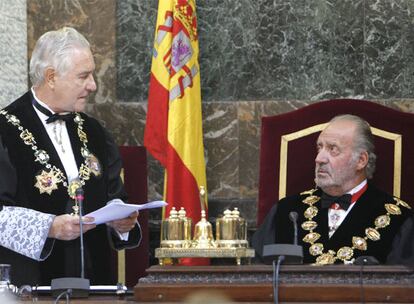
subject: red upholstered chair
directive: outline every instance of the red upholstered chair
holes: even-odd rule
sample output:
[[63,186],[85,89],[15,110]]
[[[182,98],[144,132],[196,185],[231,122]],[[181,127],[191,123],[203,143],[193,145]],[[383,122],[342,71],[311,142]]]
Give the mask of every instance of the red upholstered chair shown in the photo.
[[[139,221],[142,231],[142,240],[139,247],[132,249],[118,251],[114,251],[114,258],[118,275],[118,282],[123,283],[128,287],[132,287],[136,285],[139,278],[146,275],[145,271],[149,266],[149,242],[148,219],[148,211],[141,211],[139,217]],[[143,204],[147,202],[147,161],[146,148],[139,146],[120,146],[120,152],[123,163],[123,171],[122,173],[126,190],[129,198],[129,203]]]
[[412,204],[414,203],[414,114],[401,112],[366,100],[341,99],[319,102],[285,114],[262,118],[260,156],[258,212],[257,224],[260,225],[272,205],[282,198],[314,187],[314,160],[316,156],[316,141],[319,134],[329,120],[338,114],[353,114],[361,117],[369,122],[375,137],[377,160],[373,181],[380,188]]

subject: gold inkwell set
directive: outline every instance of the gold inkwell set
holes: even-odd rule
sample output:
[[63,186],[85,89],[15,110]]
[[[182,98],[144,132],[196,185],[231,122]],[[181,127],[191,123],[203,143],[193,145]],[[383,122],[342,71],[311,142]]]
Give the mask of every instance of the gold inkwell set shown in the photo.
[[183,207],[178,211],[173,207],[170,212],[169,217],[162,221],[161,230],[161,237],[160,248],[155,249],[155,255],[159,260],[159,265],[176,264],[178,259],[183,258],[235,258],[237,265],[241,265],[241,259],[244,258],[250,263],[250,259],[254,256],[254,249],[248,248],[247,233],[247,224],[245,219],[240,217],[240,213],[236,207],[234,210],[225,210],[224,215],[216,220],[216,239],[213,235],[212,224],[206,220],[205,203],[205,189],[201,185],[200,190],[201,220],[194,226],[194,234],[192,237],[192,219],[186,216],[186,212]]

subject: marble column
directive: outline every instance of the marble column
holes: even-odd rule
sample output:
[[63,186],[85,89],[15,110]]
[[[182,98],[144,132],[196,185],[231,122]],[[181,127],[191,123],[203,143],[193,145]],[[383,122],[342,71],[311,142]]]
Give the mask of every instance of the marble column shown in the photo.
[[12,1],[6,0],[0,0],[0,76],[0,106],[1,108],[7,105],[25,92],[28,88],[27,61],[27,37],[26,6],[26,0],[16,0]]

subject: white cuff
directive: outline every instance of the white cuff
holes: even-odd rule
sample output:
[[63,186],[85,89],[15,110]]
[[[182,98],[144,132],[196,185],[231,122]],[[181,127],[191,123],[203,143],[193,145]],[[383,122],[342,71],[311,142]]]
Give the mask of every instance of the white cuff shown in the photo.
[[9,206],[4,206],[0,213],[0,245],[28,257],[39,261],[47,258],[53,246],[51,246],[49,252],[43,252],[44,247],[47,239],[49,230],[55,216],[26,208]]

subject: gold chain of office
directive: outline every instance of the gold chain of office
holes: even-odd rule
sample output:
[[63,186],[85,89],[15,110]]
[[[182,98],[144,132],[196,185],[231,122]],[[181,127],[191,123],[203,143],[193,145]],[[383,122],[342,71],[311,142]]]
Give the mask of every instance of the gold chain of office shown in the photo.
[[318,189],[314,189],[300,193],[301,195],[309,195],[301,201],[305,204],[309,206],[304,212],[305,221],[301,224],[302,229],[309,232],[304,236],[303,241],[310,244],[309,251],[311,255],[316,257],[316,265],[323,265],[334,264],[337,260],[341,260],[345,263],[350,261],[354,255],[354,250],[366,251],[368,247],[368,240],[377,241],[381,239],[380,229],[386,228],[391,222],[391,215],[401,215],[402,213],[399,206],[402,206],[408,209],[412,208],[405,202],[395,197],[393,203],[385,203],[386,214],[378,216],[374,222],[374,227],[369,227],[365,229],[365,237],[355,236],[352,237],[352,246],[343,246],[338,251],[330,250],[325,253],[323,244],[317,241],[321,236],[320,234],[314,231],[319,224],[312,219],[317,215],[319,211],[317,207],[313,205],[320,200],[320,197],[312,194]]
[[58,184],[62,183],[63,186],[67,188],[68,195],[73,199],[74,199],[77,188],[84,186],[86,181],[90,179],[91,173],[98,177],[101,173],[99,162],[96,157],[88,149],[87,144],[88,140],[86,134],[83,130],[83,123],[84,121],[79,113],[75,114],[74,121],[77,125],[77,133],[82,144],[81,151],[84,160],[79,169],[78,178],[73,180],[68,184],[65,174],[57,167],[49,163],[50,157],[47,152],[38,148],[33,134],[23,127],[19,119],[14,115],[8,113],[4,110],[0,110],[0,114],[4,116],[7,120],[7,122],[15,126],[20,132],[20,137],[25,144],[32,147],[30,148],[34,151],[35,161],[45,166],[45,169],[43,170],[35,177],[36,181],[34,186],[39,189],[40,194],[45,193],[50,195],[54,190],[58,189]]

